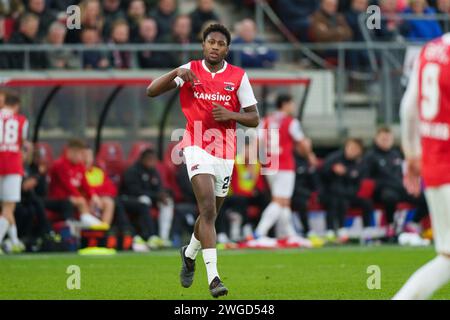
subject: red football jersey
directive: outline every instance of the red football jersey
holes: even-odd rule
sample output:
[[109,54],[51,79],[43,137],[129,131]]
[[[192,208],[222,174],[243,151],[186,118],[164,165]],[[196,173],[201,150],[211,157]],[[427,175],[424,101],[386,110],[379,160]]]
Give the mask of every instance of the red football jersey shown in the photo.
[[215,73],[211,73],[206,66],[204,60],[195,60],[180,67],[191,69],[198,79],[193,86],[189,83],[185,83],[181,78],[177,77],[175,80],[180,89],[180,100],[182,111],[187,119],[186,129],[180,146],[183,147],[196,145],[209,153],[217,157],[227,159],[234,159],[236,152],[236,121],[218,122],[213,119],[212,110],[216,107],[212,104],[215,102],[234,112],[239,112],[241,108],[249,107],[256,104],[256,100],[254,96],[246,73],[240,68],[224,62],[223,68]]
[[429,187],[437,186],[450,183],[450,37],[443,36],[425,45],[420,54],[418,69],[418,99],[420,122],[420,130],[422,149],[422,166],[424,182]]
[[[294,147],[294,143],[303,139],[304,135],[298,120],[283,112],[275,112],[262,119],[261,128],[264,129],[261,137],[267,153],[267,159],[270,160],[263,164],[263,167],[272,170],[284,170],[293,171],[295,170]],[[275,157],[279,159],[277,161],[273,161]],[[275,131],[276,135],[271,134]]]
[[22,148],[23,142],[26,138],[28,129],[28,122],[25,116],[16,113],[6,108],[2,108],[0,111],[0,175],[18,174],[23,175],[24,173],[22,158]]

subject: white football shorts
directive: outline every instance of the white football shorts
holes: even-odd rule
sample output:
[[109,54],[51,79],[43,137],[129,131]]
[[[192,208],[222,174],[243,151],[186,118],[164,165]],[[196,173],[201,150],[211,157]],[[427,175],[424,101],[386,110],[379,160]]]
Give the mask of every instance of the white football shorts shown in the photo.
[[183,149],[183,153],[186,163],[189,179],[198,174],[212,174],[215,178],[215,196],[220,197],[224,197],[227,195],[230,186],[234,163],[234,159],[224,159],[214,156],[197,146],[188,146]]
[[272,197],[276,197],[290,199],[293,195],[295,184],[295,172],[288,170],[279,170],[276,172],[271,174],[265,175],[270,188]]
[[21,190],[22,176],[18,174],[11,174],[7,175],[0,175],[0,201],[11,202],[16,202],[16,203],[21,201]]

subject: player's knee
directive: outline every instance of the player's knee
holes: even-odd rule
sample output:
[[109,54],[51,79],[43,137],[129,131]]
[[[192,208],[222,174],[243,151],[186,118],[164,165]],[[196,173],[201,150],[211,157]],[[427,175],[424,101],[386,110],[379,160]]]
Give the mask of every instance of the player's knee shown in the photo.
[[214,202],[209,202],[202,204],[199,208],[200,213],[203,220],[207,223],[211,223],[211,224],[215,223],[216,214],[216,210]]

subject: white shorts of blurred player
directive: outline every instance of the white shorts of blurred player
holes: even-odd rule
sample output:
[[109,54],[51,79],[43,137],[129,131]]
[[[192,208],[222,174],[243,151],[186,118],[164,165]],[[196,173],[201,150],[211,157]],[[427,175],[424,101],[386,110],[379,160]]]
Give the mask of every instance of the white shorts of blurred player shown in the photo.
[[188,146],[183,149],[183,154],[185,158],[189,179],[198,174],[212,174],[215,178],[215,196],[220,197],[224,197],[228,194],[229,186],[230,186],[234,163],[234,159],[223,159],[212,155],[198,146]]
[[0,201],[9,202],[16,202],[16,203],[21,201],[21,190],[22,176],[18,174],[12,174],[8,175],[0,175]]
[[433,187],[427,188],[425,192],[430,211],[433,233],[436,251],[439,253],[450,255],[450,183],[439,187]]
[[272,197],[291,199],[294,191],[295,181],[295,172],[287,170],[280,170],[276,172],[268,172],[266,176],[267,181],[269,185],[271,191]]

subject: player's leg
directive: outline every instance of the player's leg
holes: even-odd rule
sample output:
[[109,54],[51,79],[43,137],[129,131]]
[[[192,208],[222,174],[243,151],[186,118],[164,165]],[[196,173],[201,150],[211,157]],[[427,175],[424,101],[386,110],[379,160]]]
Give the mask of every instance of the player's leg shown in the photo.
[[397,300],[427,299],[438,289],[450,281],[450,184],[435,188],[429,188],[426,192],[426,196],[430,209],[431,218],[436,250],[438,254],[438,256],[416,271],[401,289],[392,299]]
[[102,211],[101,218],[102,222],[107,224],[107,225],[111,226],[114,217],[115,203],[113,197],[104,196],[102,198],[101,196],[102,206]]
[[70,200],[71,202],[80,213],[80,219],[83,224],[87,226],[100,225],[101,221],[93,215],[90,212],[90,210],[88,202],[85,198],[80,196],[81,197],[71,197]]
[[164,247],[172,245],[169,239],[174,215],[174,203],[172,198],[167,197],[165,202],[158,202],[159,210],[159,217],[158,221],[159,229],[159,235],[163,242]]
[[8,175],[4,176],[3,182],[2,199],[3,197],[2,208],[2,214],[4,218],[8,221],[9,225],[7,233],[10,240],[12,244],[12,248],[11,248],[13,252],[20,252],[25,249],[24,245],[21,243],[18,237],[18,233],[14,215],[14,211],[17,203],[21,201],[21,187],[22,177],[19,175],[13,174],[15,175]]

